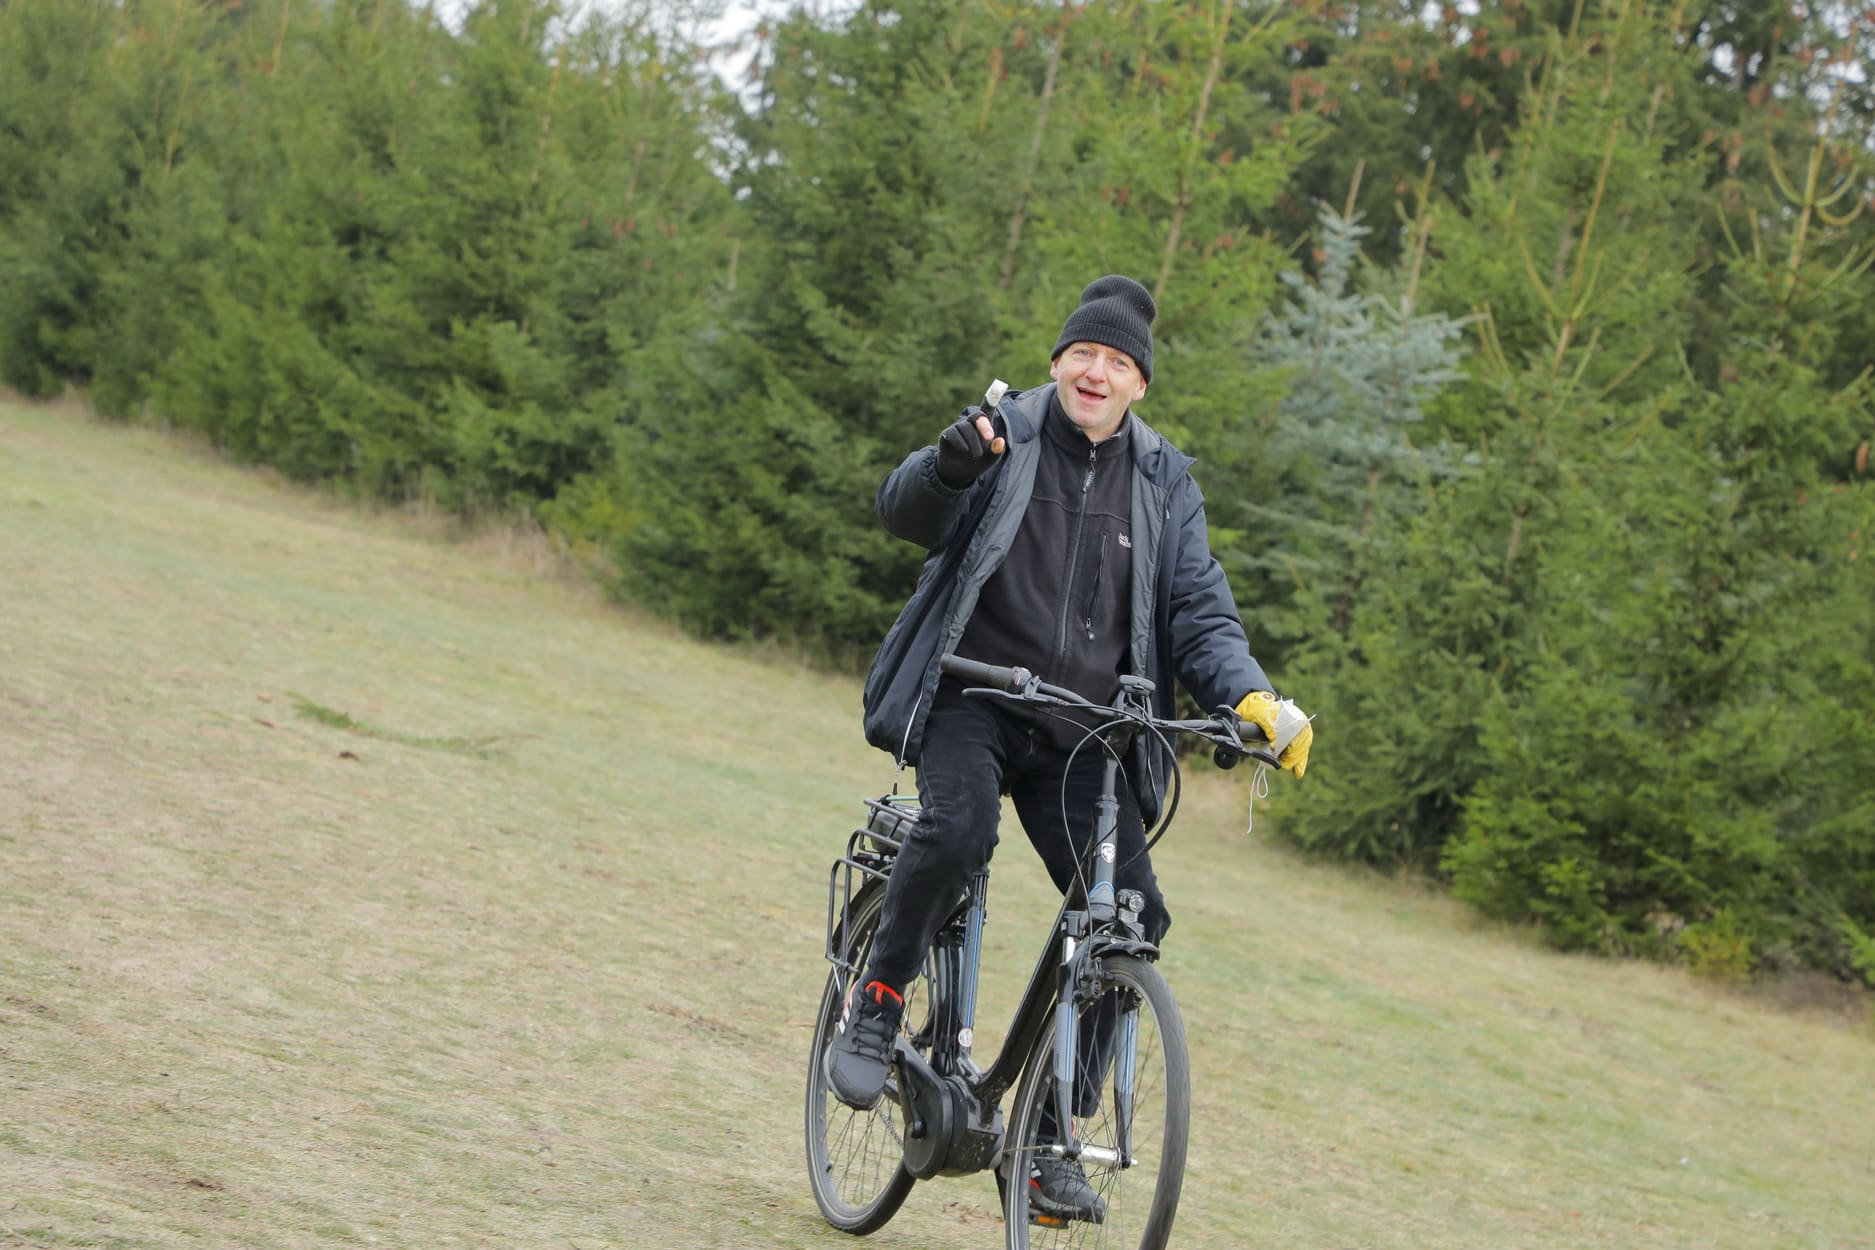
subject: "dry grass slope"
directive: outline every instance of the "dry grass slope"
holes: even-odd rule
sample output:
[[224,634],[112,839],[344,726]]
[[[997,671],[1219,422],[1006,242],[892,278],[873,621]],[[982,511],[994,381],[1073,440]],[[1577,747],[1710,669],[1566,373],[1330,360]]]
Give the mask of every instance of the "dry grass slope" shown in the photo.
[[[40,1247],[835,1247],[853,1244],[820,1224],[801,1172],[798,1113],[806,1019],[819,983],[825,864],[888,766],[857,737],[855,684],[688,640],[602,603],[522,541],[464,540],[437,523],[346,508],[142,431],[100,426],[69,410],[0,404],[0,1245]],[[1664,970],[1555,957],[1413,888],[1309,866],[1242,834],[1242,778],[1204,779],[1158,859],[1178,919],[1166,962],[1194,1034],[1198,1117],[1180,1247],[1872,1250],[1875,1235],[1875,1038],[1857,1017],[1776,1009]],[[1045,886],[1018,836],[999,861],[984,1016],[998,1025],[1031,958]],[[973,1177],[924,1186],[874,1244],[908,1250],[1000,1245],[991,1183]],[[1279,787],[1268,817],[1307,795]]]

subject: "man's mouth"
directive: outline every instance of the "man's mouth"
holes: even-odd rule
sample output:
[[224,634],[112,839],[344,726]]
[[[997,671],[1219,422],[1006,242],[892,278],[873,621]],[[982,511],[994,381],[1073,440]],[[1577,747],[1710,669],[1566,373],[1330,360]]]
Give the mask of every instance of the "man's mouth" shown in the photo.
[[1087,388],[1077,386],[1076,389],[1078,395],[1084,399],[1095,403],[1102,402],[1107,396],[1103,394],[1089,390]]

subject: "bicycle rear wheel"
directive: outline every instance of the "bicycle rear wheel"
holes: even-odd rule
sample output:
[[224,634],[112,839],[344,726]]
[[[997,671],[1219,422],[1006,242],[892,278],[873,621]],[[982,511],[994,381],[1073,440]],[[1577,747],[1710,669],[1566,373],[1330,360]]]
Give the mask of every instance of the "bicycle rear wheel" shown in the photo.
[[[829,1225],[852,1234],[869,1234],[886,1224],[897,1212],[916,1181],[903,1166],[905,1128],[895,1080],[889,1081],[884,1098],[870,1110],[856,1110],[843,1104],[826,1086],[822,1057],[836,1035],[850,981],[849,974],[837,966],[830,971],[817,1014],[807,1072],[805,1116],[807,1164],[816,1201]],[[834,939],[834,949],[845,951],[850,965],[862,969],[867,966],[883,903],[884,882],[872,881],[854,895]],[[926,1024],[932,1002],[927,970],[905,988],[905,1021],[916,1044],[932,1035]]]
[[1055,1142],[1044,1140],[1055,1091],[1053,1030],[1046,1031],[1028,1060],[1016,1100],[1003,1163],[1007,1245],[1013,1250],[1062,1247],[1161,1250],[1169,1237],[1182,1185],[1189,1123],[1189,1063],[1182,1018],[1165,978],[1153,964],[1126,955],[1104,959],[1100,985],[1118,1000],[1112,1059],[1101,1079],[1099,1108],[1075,1122],[1075,1131],[1085,1150],[1079,1161],[1104,1208],[1098,1222],[1061,1219],[1045,1210],[1031,1177],[1038,1162]]

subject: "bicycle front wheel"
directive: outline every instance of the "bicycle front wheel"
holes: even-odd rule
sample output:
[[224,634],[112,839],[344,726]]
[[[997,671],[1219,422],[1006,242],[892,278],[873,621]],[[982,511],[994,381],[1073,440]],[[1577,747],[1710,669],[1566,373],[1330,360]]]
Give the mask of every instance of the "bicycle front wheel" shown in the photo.
[[[1129,955],[1105,958],[1100,980],[1105,1005],[1082,1018],[1111,1010],[1113,1022],[1110,1045],[1102,1048],[1083,1028],[1076,1065],[1083,1065],[1086,1053],[1104,1054],[1087,1080],[1074,1130],[1083,1151],[1076,1161],[1061,1160],[1053,1109],[1055,1104],[1055,1038],[1052,1030],[1044,1032],[1027,1064],[1018,1093],[1002,1166],[1007,1243],[1011,1250],[1061,1247],[1160,1250],[1170,1237],[1183,1179],[1189,1122],[1189,1063],[1183,1022],[1169,987],[1157,966]],[[1066,1215],[1043,1187],[1047,1170],[1078,1165],[1097,1199]],[[1096,1090],[1098,1105],[1086,1105]]]
[[[903,1167],[904,1127],[894,1084],[889,1083],[884,1099],[870,1110],[856,1110],[843,1104],[828,1088],[823,1069],[824,1054],[835,1037],[850,983],[848,974],[837,966],[830,973],[819,1005],[807,1070],[805,1117],[807,1163],[816,1201],[828,1224],[847,1233],[868,1234],[885,1225],[898,1211],[916,1181]],[[884,883],[876,880],[855,894],[833,939],[853,967],[866,968],[883,905]],[[920,1019],[929,1013],[930,996],[923,975],[906,989],[906,1020],[916,1033]]]

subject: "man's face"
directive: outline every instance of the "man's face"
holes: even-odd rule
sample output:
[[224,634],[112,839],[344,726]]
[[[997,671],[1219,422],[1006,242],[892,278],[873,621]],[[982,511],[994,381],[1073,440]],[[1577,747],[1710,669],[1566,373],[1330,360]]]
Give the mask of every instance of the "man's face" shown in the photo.
[[1145,396],[1147,385],[1136,363],[1127,354],[1109,346],[1087,342],[1071,343],[1051,364],[1051,376],[1058,382],[1057,395],[1067,416],[1093,442],[1103,441],[1116,433],[1130,405]]

